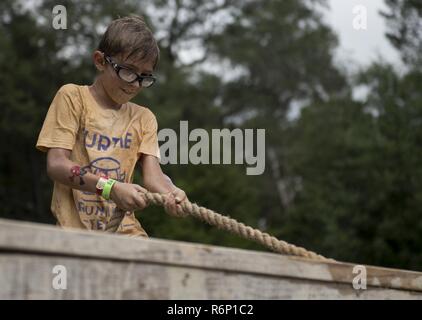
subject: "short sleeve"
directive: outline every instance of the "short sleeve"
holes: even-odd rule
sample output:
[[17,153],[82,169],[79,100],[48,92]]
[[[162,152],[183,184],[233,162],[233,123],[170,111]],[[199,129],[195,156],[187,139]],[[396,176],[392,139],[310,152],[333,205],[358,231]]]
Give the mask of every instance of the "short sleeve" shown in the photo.
[[152,112],[148,110],[146,114],[145,120],[142,124],[141,142],[138,151],[138,157],[142,154],[146,154],[154,156],[160,159],[160,153],[157,134],[158,126],[156,118]]
[[79,127],[80,116],[81,108],[74,94],[77,89],[75,85],[65,85],[58,90],[49,108],[37,141],[36,148],[44,152],[45,152],[50,148],[62,148],[72,150],[75,143]]

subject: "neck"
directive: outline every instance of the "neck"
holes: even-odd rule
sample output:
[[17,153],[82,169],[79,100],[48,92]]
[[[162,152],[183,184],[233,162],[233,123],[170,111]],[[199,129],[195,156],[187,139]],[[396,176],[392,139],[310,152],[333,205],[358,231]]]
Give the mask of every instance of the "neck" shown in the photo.
[[105,90],[101,82],[98,78],[96,78],[93,84],[89,87],[90,91],[97,102],[100,106],[106,109],[113,109],[118,110],[120,109],[122,105],[117,103],[110,98],[110,97]]

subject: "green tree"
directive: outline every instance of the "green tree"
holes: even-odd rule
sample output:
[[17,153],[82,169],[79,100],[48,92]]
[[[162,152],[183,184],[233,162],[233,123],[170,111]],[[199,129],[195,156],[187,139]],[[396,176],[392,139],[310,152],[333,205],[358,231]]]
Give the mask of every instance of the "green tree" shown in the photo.
[[386,18],[386,21],[390,31],[386,35],[390,41],[401,53],[404,63],[421,67],[422,63],[421,53],[422,51],[422,2],[418,0],[385,0],[389,9],[381,14]]
[[[396,39],[389,37],[400,49],[408,68],[402,75],[390,65],[383,63],[375,63],[358,75],[357,84],[366,86],[369,96],[362,102],[353,101],[349,98],[332,99],[323,103],[310,103],[302,112],[300,119],[292,124],[287,136],[289,141],[288,156],[292,165],[289,173],[299,181],[294,200],[288,209],[280,231],[288,239],[340,260],[419,270],[422,257],[419,249],[422,244],[420,214],[422,186],[420,176],[422,158],[420,153],[422,96],[420,92],[421,74],[417,60],[410,58],[418,55],[418,44],[421,38],[419,32],[410,36],[405,32],[396,34]],[[417,12],[418,5],[414,2],[397,2],[387,1],[393,11],[402,13]],[[387,17],[391,26],[409,25],[416,26],[421,20],[406,20],[406,15],[392,15]]]
[[333,61],[333,51],[337,44],[337,38],[330,28],[323,22],[321,12],[326,1],[244,1],[238,4],[237,13],[220,34],[210,37],[208,41],[210,53],[218,56],[229,66],[223,71],[229,73],[233,70],[240,70],[239,75],[225,84],[221,91],[222,100],[221,105],[222,115],[226,122],[238,124],[245,128],[266,128],[267,169],[263,177],[257,177],[255,183],[260,195],[259,217],[268,223],[269,231],[275,231],[290,202],[290,189],[294,188],[295,179],[289,175],[290,165],[286,156],[289,146],[286,136],[286,130],[290,124],[288,113],[296,106],[305,104],[311,101],[324,101],[333,96],[345,96],[349,94],[345,77]]

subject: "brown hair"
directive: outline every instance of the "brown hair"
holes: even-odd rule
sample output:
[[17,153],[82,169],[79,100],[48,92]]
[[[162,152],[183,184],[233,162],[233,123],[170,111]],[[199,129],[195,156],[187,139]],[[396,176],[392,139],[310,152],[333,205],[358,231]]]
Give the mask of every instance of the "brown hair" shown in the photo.
[[127,17],[119,18],[111,22],[106,31],[102,37],[97,50],[104,52],[107,55],[113,56],[115,55],[122,54],[126,56],[126,58],[133,56],[141,61],[153,61],[155,69],[159,59],[159,49],[151,31],[141,16],[132,15]]

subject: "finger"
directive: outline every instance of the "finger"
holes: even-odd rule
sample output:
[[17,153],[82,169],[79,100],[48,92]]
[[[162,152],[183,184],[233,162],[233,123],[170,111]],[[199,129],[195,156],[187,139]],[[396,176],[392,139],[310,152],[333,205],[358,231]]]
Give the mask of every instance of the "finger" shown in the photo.
[[187,198],[185,193],[183,191],[182,195],[180,195],[175,198],[177,202],[177,203],[181,203],[182,202]]
[[165,200],[164,205],[165,209],[171,211],[171,207],[172,197],[169,195],[165,197]]
[[148,205],[147,201],[145,199],[142,195],[138,194],[137,198],[136,196],[135,198],[135,202],[138,208],[141,210],[145,209]]
[[176,214],[177,212],[177,206],[176,201],[174,198],[171,202],[171,210],[173,214]]
[[143,193],[147,193],[148,191],[148,190],[140,186],[141,185],[134,184],[134,188],[139,192]]
[[142,200],[141,200],[137,202],[137,209],[142,210],[144,210],[148,205],[147,203]]
[[176,190],[171,193],[174,195],[174,196],[177,203],[179,203],[183,201],[186,197],[186,193],[182,190],[180,189],[176,189]]
[[179,213],[183,212],[183,209],[181,205],[179,204],[177,204],[176,207],[176,211]]
[[173,214],[175,214],[176,207],[176,203],[174,197],[170,196],[167,196],[164,204],[166,211],[167,211]]
[[148,203],[145,193],[141,192],[143,191],[138,191],[133,194],[133,199],[134,197],[135,201],[138,201],[140,199],[146,203]]

